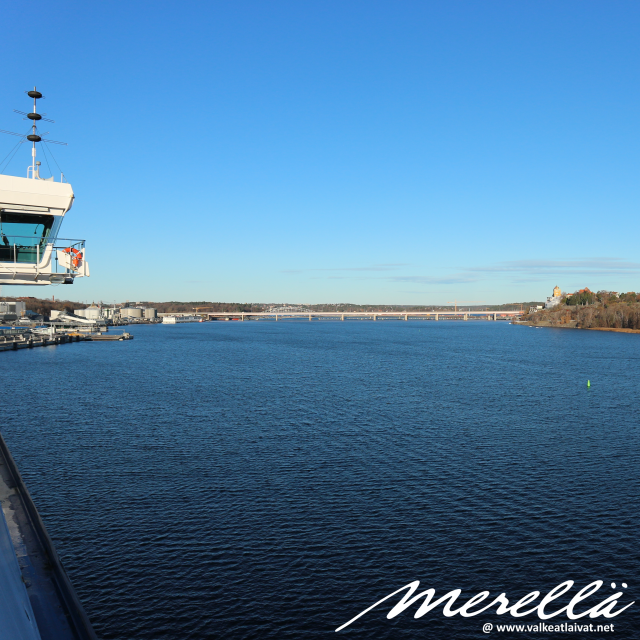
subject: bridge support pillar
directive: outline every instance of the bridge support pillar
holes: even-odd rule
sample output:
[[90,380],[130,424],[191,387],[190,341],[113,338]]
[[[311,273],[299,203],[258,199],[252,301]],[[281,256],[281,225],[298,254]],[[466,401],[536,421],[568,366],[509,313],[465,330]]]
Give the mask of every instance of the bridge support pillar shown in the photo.
[[464,316],[464,320],[467,321],[468,319],[468,314],[465,313]]
[[309,321],[313,320],[312,319],[312,315],[310,313],[309,315]]
[[241,321],[244,321],[245,319],[244,314],[242,314],[241,319]]
[[374,313],[373,318],[374,321],[378,320],[377,319],[377,317]]
[[342,314],[341,317],[341,321],[344,321],[344,314]]
[[493,320],[496,321],[497,321],[497,313],[494,313],[493,316]]
[[435,316],[435,321],[438,321],[439,319],[439,314],[436,313]]
[[405,321],[408,321],[408,314],[405,314]]
[[275,315],[275,320],[278,321],[278,314]]

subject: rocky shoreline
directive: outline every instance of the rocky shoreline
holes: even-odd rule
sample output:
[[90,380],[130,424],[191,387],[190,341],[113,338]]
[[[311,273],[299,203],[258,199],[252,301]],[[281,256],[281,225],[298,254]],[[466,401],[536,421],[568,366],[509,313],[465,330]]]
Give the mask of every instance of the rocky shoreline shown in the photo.
[[640,334],[640,329],[619,328],[601,327],[577,327],[577,321],[571,321],[567,323],[557,324],[543,321],[534,323],[535,322],[525,322],[513,321],[512,324],[521,326],[540,327],[566,329],[575,329],[586,330],[603,331]]

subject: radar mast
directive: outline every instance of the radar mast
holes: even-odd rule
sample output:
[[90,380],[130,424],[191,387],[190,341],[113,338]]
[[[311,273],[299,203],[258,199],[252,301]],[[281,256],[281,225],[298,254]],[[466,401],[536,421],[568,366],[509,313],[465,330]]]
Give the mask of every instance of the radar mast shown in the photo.
[[32,134],[28,135],[27,139],[32,142],[32,168],[31,166],[32,173],[31,177],[36,180],[36,142],[41,142],[42,138],[36,133],[37,128],[36,126],[36,122],[42,119],[42,116],[36,112],[36,100],[43,98],[42,93],[36,90],[35,85],[33,90],[27,92],[27,95],[33,99],[33,112],[27,114],[27,116],[32,122]]
[[[36,162],[36,142],[45,142],[67,146],[67,143],[43,138],[39,135],[36,123],[41,120],[52,123],[56,122],[43,116],[47,115],[37,113],[37,100],[44,98],[43,94],[34,86],[33,90],[24,92],[31,98],[33,98],[33,111],[29,113],[14,109],[14,112],[24,116],[32,122],[32,130],[31,134],[27,135],[10,131],[0,130],[3,133],[21,137],[23,143],[25,139],[32,142],[32,162],[27,172],[27,177],[34,179],[42,179],[39,174],[39,170],[40,162]],[[63,176],[60,180],[63,181]]]

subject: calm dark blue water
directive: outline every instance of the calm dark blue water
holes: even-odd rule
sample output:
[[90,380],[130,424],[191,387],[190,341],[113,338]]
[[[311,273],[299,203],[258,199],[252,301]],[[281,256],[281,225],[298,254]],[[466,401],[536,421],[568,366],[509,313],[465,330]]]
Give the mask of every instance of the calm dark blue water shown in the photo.
[[[619,606],[639,597],[640,566],[638,546],[640,335],[520,327],[498,322],[236,322],[130,328],[136,340],[119,343],[83,343],[0,354],[3,374],[2,430],[100,638],[109,639],[265,638],[456,639],[486,637],[481,625],[522,622],[490,611],[474,618],[443,617],[441,606],[420,619],[412,618],[417,605],[388,621],[391,604],[380,606],[336,636],[335,629],[384,596],[416,579],[439,594],[461,587],[465,599],[481,591],[505,592],[512,602],[535,590],[545,592],[567,579],[576,580],[576,590],[599,578],[606,583],[590,606],[614,593],[609,583],[629,584]],[[597,618],[586,622],[615,623],[615,638],[640,638],[640,603],[614,619]],[[572,634],[574,638],[614,637],[610,634]],[[540,638],[540,634],[501,634],[505,637]]]

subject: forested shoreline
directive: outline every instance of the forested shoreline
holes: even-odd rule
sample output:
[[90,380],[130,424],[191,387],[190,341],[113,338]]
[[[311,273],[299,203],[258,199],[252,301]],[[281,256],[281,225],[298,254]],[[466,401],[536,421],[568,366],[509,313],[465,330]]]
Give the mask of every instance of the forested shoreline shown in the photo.
[[592,295],[590,304],[583,303],[571,304],[571,299],[567,298],[567,303],[556,307],[527,314],[523,319],[526,322],[535,325],[570,326],[586,329],[596,328],[627,329],[640,330],[640,302],[637,295],[632,292],[625,294],[604,296],[601,291]]
[[[165,302],[143,301],[132,302],[128,301],[124,303],[117,303],[118,308],[125,305],[134,307],[139,305],[156,309],[158,313],[190,313],[198,309],[205,309],[209,311],[232,313],[253,313],[267,310],[272,306],[280,306],[275,303],[246,303],[224,302],[190,301],[169,301]],[[379,304],[361,305],[349,303],[327,304],[317,304],[301,305],[301,308],[316,312],[369,312],[404,311],[408,312],[449,310],[454,309],[453,305],[389,305]],[[0,301],[21,301],[25,302],[26,309],[42,315],[48,317],[52,310],[56,310],[71,313],[78,309],[85,309],[89,304],[67,300],[57,300],[53,298],[17,297],[0,297]],[[483,310],[492,311],[515,310],[525,308],[533,304],[542,304],[537,302],[522,302],[497,305],[457,305],[461,309]],[[282,306],[297,307],[299,303],[289,303],[283,302]],[[111,307],[111,303],[102,306]]]

